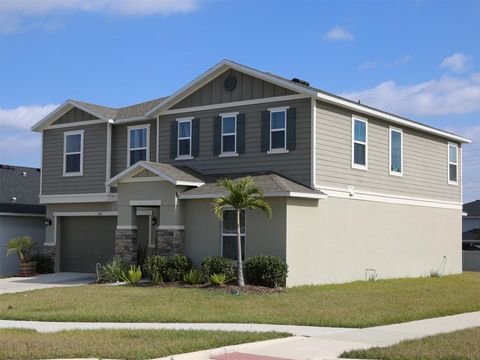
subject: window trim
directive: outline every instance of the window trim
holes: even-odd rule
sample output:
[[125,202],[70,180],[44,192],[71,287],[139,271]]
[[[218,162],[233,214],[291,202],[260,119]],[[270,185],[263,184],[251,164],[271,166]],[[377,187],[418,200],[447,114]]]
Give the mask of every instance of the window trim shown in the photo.
[[[450,185],[458,185],[459,165],[459,148],[457,144],[456,143],[448,142],[447,145],[447,159],[448,157],[447,166],[447,173],[448,178],[447,178],[449,186]],[[450,165],[455,165],[456,167],[456,181],[454,181],[450,180]],[[450,148],[451,146],[455,147],[456,151],[456,162],[452,162],[450,158]]]
[[[193,117],[189,117],[187,118],[180,118],[176,119],[177,123],[177,152],[175,160],[186,160],[193,159],[192,152],[192,123]],[[190,136],[188,137],[184,137],[180,138],[179,134],[180,130],[180,124],[183,123],[187,123],[187,121],[190,125]],[[189,154],[187,155],[179,155],[180,145],[179,147],[180,141],[181,140],[185,140],[188,139],[189,141]]]
[[[403,146],[404,138],[403,129],[397,128],[398,127],[389,126],[389,174],[393,176],[403,176],[404,168],[404,161]],[[400,149],[400,167],[401,171],[397,172],[392,170],[392,132],[396,132],[401,134]]]
[[[289,109],[289,105],[284,107],[270,108],[268,110],[270,114],[269,129],[269,149],[266,154],[275,154],[288,153],[289,151],[287,148],[287,110]],[[284,112],[285,116],[285,123],[284,128],[278,129],[272,129],[272,114],[277,112]],[[272,133],[278,131],[284,131],[284,147],[282,148],[272,148]]]
[[[218,115],[222,118],[221,119],[221,151],[219,155],[217,156],[222,157],[234,157],[239,155],[237,151],[237,126],[238,116],[239,112],[233,112],[231,113],[223,113]],[[224,118],[228,118],[229,117],[235,117],[234,133],[230,133],[224,134],[223,131],[223,122]],[[234,151],[224,152],[223,149],[223,141],[224,135],[229,136],[234,135],[234,140],[235,138],[234,145]]]
[[[220,232],[220,256],[224,258],[223,251],[223,237],[226,236],[232,237],[236,237],[237,236],[236,232],[235,234],[226,234],[224,235],[223,230],[223,226],[224,218],[223,213],[226,211],[235,211],[236,209],[230,206],[224,206],[222,210],[222,214]],[[244,243],[244,254],[243,258],[246,259],[247,249],[247,239],[246,235],[247,229],[247,219],[246,215],[247,215],[246,209],[241,209],[245,214],[245,220],[244,233],[239,234],[245,238]],[[238,259],[234,259],[235,262]]]
[[[352,139],[351,144],[351,167],[354,169],[364,170],[368,170],[368,119],[357,116],[356,115],[352,115],[351,138]],[[356,142],[365,146],[365,165],[357,164],[355,163],[354,150],[354,146]],[[359,121],[365,123],[365,142],[355,140],[355,131],[354,124],[355,126],[355,121]]]
[[[81,130],[77,130],[64,132],[64,136],[63,159],[63,177],[68,177],[83,176],[83,170],[84,148],[84,131],[83,129]],[[70,155],[77,154],[79,153],[80,155],[80,171],[76,172],[66,172],[66,161],[67,155]],[[75,152],[67,153],[66,150],[67,140],[67,136],[74,135],[79,135],[77,134],[81,135],[80,148],[80,152]]]
[[[150,124],[140,124],[142,125],[128,126],[127,129],[127,168],[135,164],[130,165],[130,154],[131,150],[141,150],[145,149],[146,151],[146,160],[144,161],[150,161]],[[146,147],[135,148],[131,149],[130,147],[131,137],[131,130],[142,129],[146,128]]]

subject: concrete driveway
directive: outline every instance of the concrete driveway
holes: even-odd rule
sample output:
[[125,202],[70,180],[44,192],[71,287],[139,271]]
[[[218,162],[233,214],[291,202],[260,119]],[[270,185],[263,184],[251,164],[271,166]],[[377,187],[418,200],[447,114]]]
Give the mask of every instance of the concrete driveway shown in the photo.
[[95,274],[81,273],[58,272],[60,273],[44,274],[31,277],[13,277],[0,279],[0,295],[6,293],[11,293],[28,291],[46,288],[83,285],[91,283],[95,280]]

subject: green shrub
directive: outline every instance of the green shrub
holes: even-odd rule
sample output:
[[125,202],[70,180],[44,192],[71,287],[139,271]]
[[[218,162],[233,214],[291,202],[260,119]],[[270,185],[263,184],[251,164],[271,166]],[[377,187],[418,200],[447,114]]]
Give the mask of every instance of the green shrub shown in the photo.
[[255,256],[245,260],[245,274],[247,283],[254,285],[270,287],[274,288],[275,287],[285,286],[288,269],[287,263],[280,258],[275,256]]
[[143,267],[144,273],[149,277],[152,282],[156,285],[163,282],[163,276],[166,266],[166,258],[158,255],[148,256]]
[[226,282],[226,275],[221,273],[219,274],[213,273],[215,274],[210,275],[209,279],[211,284],[217,286],[224,286]]
[[191,269],[191,270],[183,275],[183,281],[185,284],[194,285],[198,284],[202,282],[202,277],[199,271],[195,269]]
[[203,275],[206,280],[209,280],[211,275],[216,274],[225,274],[227,279],[236,279],[236,264],[233,260],[223,257],[207,257],[202,260],[201,265],[201,270]]
[[129,284],[136,285],[138,285],[142,277],[142,274],[140,266],[138,266],[132,265],[128,271],[128,274],[123,273],[123,280]]
[[36,272],[40,274],[54,273],[54,260],[51,256],[39,253],[32,256],[31,259],[32,262],[36,262]]
[[124,281],[124,277],[125,273],[128,269],[128,265],[120,259],[116,257],[114,258],[108,263],[102,266],[97,273],[97,282],[102,283],[111,283]]
[[175,255],[173,256],[166,257],[166,265],[163,274],[163,279],[168,282],[177,281],[183,281],[183,275],[190,271],[192,268],[192,261],[187,257],[183,255]]

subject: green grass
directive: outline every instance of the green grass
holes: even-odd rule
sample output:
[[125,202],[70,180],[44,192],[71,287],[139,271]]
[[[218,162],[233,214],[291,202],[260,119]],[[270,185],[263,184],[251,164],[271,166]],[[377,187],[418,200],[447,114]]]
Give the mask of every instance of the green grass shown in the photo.
[[365,350],[356,350],[343,353],[341,357],[349,358],[364,359],[401,360],[476,360],[480,359],[480,327],[467,329],[428,337],[416,340],[408,340],[392,346],[381,348],[373,348]]
[[367,327],[449,315],[480,310],[480,273],[466,273],[440,278],[422,278],[356,282],[347,284],[297,287],[281,293],[231,295],[227,293],[202,289],[141,287],[126,287],[99,285],[46,289],[22,293],[0,295],[0,318],[6,319],[56,321],[125,322],[221,322],[286,324],[349,327]]
[[0,329],[0,359],[35,359],[58,358],[85,358],[90,357],[116,359],[145,359],[154,358],[248,342],[272,339],[287,336],[287,334],[269,332],[265,333],[243,332],[204,331],[182,330],[86,330],[64,331],[52,333],[41,333],[33,330],[17,329]]

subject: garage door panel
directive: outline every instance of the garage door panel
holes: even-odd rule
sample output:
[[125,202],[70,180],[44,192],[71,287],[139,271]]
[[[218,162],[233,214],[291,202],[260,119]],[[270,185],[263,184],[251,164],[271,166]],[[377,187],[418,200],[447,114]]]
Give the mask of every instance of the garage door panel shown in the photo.
[[115,239],[116,217],[63,217],[61,220],[60,257],[60,267],[61,271],[79,272],[94,272],[96,263],[106,263],[114,256],[115,248]]

